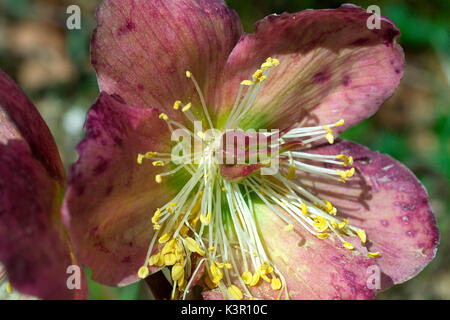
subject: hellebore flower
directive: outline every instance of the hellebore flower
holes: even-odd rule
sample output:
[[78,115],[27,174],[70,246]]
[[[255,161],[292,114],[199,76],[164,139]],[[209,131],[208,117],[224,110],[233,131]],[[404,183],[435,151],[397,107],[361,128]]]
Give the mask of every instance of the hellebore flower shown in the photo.
[[[117,0],[102,2],[97,12],[98,24],[92,39],[92,62],[97,72],[101,93],[88,115],[86,125],[87,137],[78,147],[80,158],[71,170],[63,212],[79,260],[91,268],[94,280],[110,285],[126,285],[165,267],[169,268],[173,286],[172,298],[184,298],[195,283],[207,288],[203,293],[205,299],[332,299],[371,299],[378,288],[370,283],[368,270],[379,270],[382,289],[409,279],[423,269],[434,256],[439,235],[425,189],[409,170],[393,159],[348,141],[334,141],[335,135],[371,116],[394,91],[403,75],[404,53],[396,42],[399,32],[394,23],[382,16],[380,29],[369,30],[365,24],[370,15],[362,9],[348,4],[334,10],[308,10],[294,14],[272,15],[258,22],[254,34],[243,34],[238,16],[220,0],[159,0],[146,1]],[[191,154],[182,154],[181,159],[194,161],[177,164],[170,155],[186,149],[177,144],[172,151],[171,134],[187,132],[198,148]],[[256,163],[221,163],[216,161],[217,154],[229,155],[235,160],[241,155],[246,159],[256,155]],[[244,140],[244,147],[223,143],[230,135]],[[262,174],[276,159],[280,170],[271,175]],[[207,135],[207,129],[214,129],[223,133]],[[195,126],[200,120],[203,130]],[[271,140],[266,145],[261,138]]]
[[12,79],[0,70],[0,291],[0,297],[9,299],[26,298],[59,299],[81,299],[86,297],[86,289],[82,272],[78,283],[82,286],[78,289],[69,289],[67,283],[70,276],[67,272],[67,267],[77,264],[71,251],[69,240],[61,220],[60,211],[65,185],[65,172],[56,145],[48,128],[34,106]]

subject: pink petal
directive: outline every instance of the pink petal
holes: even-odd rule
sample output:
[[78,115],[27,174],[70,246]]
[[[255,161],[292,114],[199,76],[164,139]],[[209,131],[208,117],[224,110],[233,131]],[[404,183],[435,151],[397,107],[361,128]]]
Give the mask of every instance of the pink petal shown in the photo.
[[23,92],[11,78],[0,69],[0,143],[6,143],[7,140],[14,138],[20,138],[26,141],[30,148],[33,156],[40,161],[52,177],[62,182],[65,176],[65,172],[54,140],[50,131],[33,104]]
[[129,105],[139,107],[156,107],[170,116],[179,117],[181,113],[175,114],[172,106],[177,99],[186,103],[193,98],[193,109],[200,110],[200,101],[191,80],[187,79],[185,74],[186,70],[192,71],[205,95],[208,105],[214,103],[208,98],[217,85],[227,58],[242,33],[240,21],[236,13],[228,8],[222,0],[158,0],[146,1],[124,0],[102,1],[97,14],[98,24],[92,40],[92,62],[97,72],[101,90],[111,94],[120,94]]
[[[286,279],[290,299],[372,299],[375,292],[367,287],[368,269],[375,262],[364,256],[355,254],[355,252],[344,249],[338,240],[321,240],[305,231],[300,225],[294,224],[296,230],[289,232],[283,231],[285,224],[274,212],[264,205],[258,205],[255,209],[260,234],[263,239],[263,243],[273,263],[281,272]],[[253,297],[263,299],[277,299],[280,293],[283,300],[285,297],[283,291],[274,291],[269,284],[261,280],[261,284],[250,288]],[[204,293],[205,299],[224,299],[219,291],[208,291]],[[240,274],[246,270],[239,270]]]
[[317,148],[314,152],[322,154],[343,154],[350,155],[354,158],[355,176],[345,183],[333,182],[319,178],[301,178],[301,183],[312,186],[322,199],[328,199],[338,210],[338,216],[347,216],[352,224],[365,230],[368,238],[367,248],[373,252],[380,252],[380,257],[375,259],[384,277],[384,287],[403,282],[413,277],[423,269],[435,256],[439,239],[439,233],[434,215],[430,206],[426,190],[410,170],[397,161],[386,155],[371,151],[366,147],[347,141],[343,141],[335,144]]
[[151,219],[155,210],[170,200],[177,188],[165,181],[161,184],[155,183],[155,175],[165,170],[160,167],[153,167],[151,159],[144,162],[141,166],[137,164],[137,155],[150,151],[170,152],[170,132],[165,121],[158,118],[159,112],[154,108],[142,109],[130,107],[119,97],[102,93],[96,103],[89,111],[86,126],[87,138],[78,145],[79,161],[71,168],[66,196],[63,208],[63,217],[72,239],[74,250],[82,263],[91,268],[93,280],[110,285],[125,285],[137,280],[137,271],[145,262],[145,256],[153,234],[153,227]]
[[86,289],[83,276],[81,290],[68,290],[66,282],[70,274],[66,273],[68,266],[78,264],[71,257],[69,243],[59,217],[60,200],[64,192],[59,183],[51,178],[44,167],[31,156],[29,148],[20,140],[11,140],[7,145],[0,144],[0,260],[4,265],[13,288],[25,294],[45,299],[69,299],[86,297]]
[[60,219],[60,204],[63,194],[63,181],[64,173],[56,146],[50,132],[34,106],[12,80],[0,70],[0,261],[4,266],[13,288],[23,294],[46,299],[70,299],[86,297],[86,286],[83,273],[81,269],[81,289],[69,290],[66,282],[70,275],[66,272],[68,267],[77,263],[70,253],[70,245]]
[[251,110],[240,123],[242,128],[266,128],[273,127],[282,129],[296,122],[324,125],[334,123],[343,118],[347,123],[336,131],[341,132],[375,113],[378,108],[394,91],[403,75],[404,59],[402,48],[395,42],[400,33],[395,24],[386,18],[382,17],[380,30],[367,28],[366,23],[370,14],[358,7],[346,5],[338,9],[328,10],[308,10],[293,14],[271,15],[257,23],[256,31],[241,38],[228,59],[222,86],[218,92],[218,112],[223,116],[230,112],[241,81],[250,78],[253,73],[268,57],[277,58],[281,64],[272,68],[263,89]]

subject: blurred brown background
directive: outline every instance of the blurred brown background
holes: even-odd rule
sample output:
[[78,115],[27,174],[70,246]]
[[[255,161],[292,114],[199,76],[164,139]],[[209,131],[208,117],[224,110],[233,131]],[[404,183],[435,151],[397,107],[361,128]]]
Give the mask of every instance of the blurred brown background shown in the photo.
[[[450,0],[432,1],[357,1],[352,2],[365,8],[374,3],[381,8],[381,14],[387,16],[397,23],[402,33],[400,42],[405,50],[407,62],[405,77],[395,94],[380,110],[375,116],[347,132],[344,137],[388,154],[404,163],[418,176],[428,189],[441,232],[441,241],[436,258],[423,272],[413,279],[379,295],[378,299],[450,299],[450,258],[449,254],[450,208],[449,186],[450,176],[450,114],[449,93],[450,71]],[[89,60],[89,38],[96,24],[94,16],[98,0],[0,0],[0,68],[13,77],[32,99],[52,131],[59,147],[63,161],[67,169],[77,157],[74,147],[83,136],[82,128],[87,110],[95,100],[98,90],[95,74]],[[311,0],[228,0],[227,3],[239,13],[247,32],[251,32],[256,21],[271,13],[294,12],[310,8],[337,8],[342,2]],[[137,299],[146,297],[145,289],[138,284],[119,289],[106,287],[90,282],[90,299]],[[66,8],[73,3],[81,7],[81,30],[66,30]]]

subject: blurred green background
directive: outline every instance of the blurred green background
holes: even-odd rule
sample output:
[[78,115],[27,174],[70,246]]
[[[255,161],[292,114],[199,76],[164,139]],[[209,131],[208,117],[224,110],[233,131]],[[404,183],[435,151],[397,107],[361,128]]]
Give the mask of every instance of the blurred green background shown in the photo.
[[[399,41],[405,50],[407,62],[405,76],[394,96],[383,106],[375,116],[347,132],[344,137],[388,154],[406,164],[426,186],[441,230],[441,243],[435,260],[418,276],[379,295],[378,299],[450,299],[450,249],[449,242],[450,220],[450,113],[449,94],[450,72],[450,0],[410,1],[371,1],[353,1],[353,3],[365,8],[376,3],[381,9],[381,13],[396,22],[403,34]],[[13,77],[32,99],[53,132],[66,168],[78,158],[73,148],[83,136],[82,128],[87,110],[95,100],[98,93],[97,81],[89,59],[89,42],[91,33],[96,24],[94,13],[99,0],[0,0],[0,68]],[[256,21],[271,13],[294,12],[310,8],[337,8],[343,2],[308,0],[227,0],[228,4],[240,14],[246,32],[251,32]],[[145,287],[139,284],[120,289],[103,286],[89,281],[89,297],[93,299],[138,299],[148,297]],[[82,29],[70,31],[66,29],[66,8],[73,4],[80,5],[82,13]]]

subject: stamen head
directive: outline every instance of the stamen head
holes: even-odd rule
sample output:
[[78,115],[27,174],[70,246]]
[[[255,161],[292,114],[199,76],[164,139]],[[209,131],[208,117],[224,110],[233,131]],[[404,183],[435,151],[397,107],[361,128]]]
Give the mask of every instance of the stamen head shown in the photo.
[[247,86],[251,86],[255,84],[256,83],[250,80],[243,80],[241,83],[241,85]]
[[365,245],[367,239],[365,231],[361,229],[358,229],[356,232],[361,241],[361,244],[364,245]]
[[176,101],[175,102],[173,106],[174,109],[177,110],[178,110],[182,103],[182,102],[178,100]]
[[248,285],[252,282],[252,280],[253,276],[251,272],[247,271],[245,271],[242,275],[241,277],[245,284]]
[[191,78],[192,74],[190,71],[186,71],[186,76],[187,78]]
[[234,285],[232,285],[228,287],[228,291],[231,296],[236,300],[242,300],[243,298],[243,294],[241,290],[236,286]]
[[192,107],[192,103],[189,102],[189,103],[185,105],[182,109],[182,112],[186,112]]
[[353,250],[355,248],[354,245],[346,241],[344,241],[343,244],[344,247],[349,250]]
[[149,270],[146,266],[142,266],[138,271],[138,274],[139,278],[144,279],[149,275]]
[[6,291],[8,294],[12,294],[13,293],[13,289],[10,283],[11,282],[7,282],[6,287]]
[[281,280],[277,278],[273,278],[271,282],[271,286],[273,290],[277,290],[281,289]]
[[164,113],[161,113],[159,116],[159,118],[165,121],[168,121],[169,120],[168,116]]

